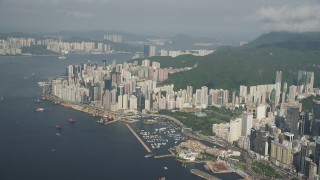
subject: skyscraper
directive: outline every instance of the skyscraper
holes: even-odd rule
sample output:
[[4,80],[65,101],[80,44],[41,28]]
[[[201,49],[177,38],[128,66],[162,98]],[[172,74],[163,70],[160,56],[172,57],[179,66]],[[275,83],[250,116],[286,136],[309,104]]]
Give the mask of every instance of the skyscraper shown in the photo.
[[280,83],[281,85],[282,77],[282,71],[278,71],[277,70],[276,75],[275,83]]
[[320,134],[320,104],[315,104],[312,109],[313,111],[313,116],[312,129],[312,133],[310,133],[314,136],[319,136]]
[[145,44],[144,47],[144,58],[148,58],[150,54],[150,46],[147,44]]
[[290,106],[287,109],[286,124],[286,128],[290,133],[294,134],[294,138],[296,139],[298,138],[299,130],[298,126],[299,120],[299,109],[298,107]]
[[149,57],[156,56],[156,47],[154,46],[149,46]]
[[253,115],[248,113],[244,113],[242,117],[242,130],[241,134],[242,136],[246,136],[250,135],[251,130],[253,121]]

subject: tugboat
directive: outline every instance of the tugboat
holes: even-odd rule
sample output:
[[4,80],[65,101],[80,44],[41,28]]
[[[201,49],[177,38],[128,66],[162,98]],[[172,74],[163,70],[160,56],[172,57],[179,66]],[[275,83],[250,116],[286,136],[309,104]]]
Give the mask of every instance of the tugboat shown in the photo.
[[59,130],[60,130],[64,127],[60,124],[57,124],[55,127]]

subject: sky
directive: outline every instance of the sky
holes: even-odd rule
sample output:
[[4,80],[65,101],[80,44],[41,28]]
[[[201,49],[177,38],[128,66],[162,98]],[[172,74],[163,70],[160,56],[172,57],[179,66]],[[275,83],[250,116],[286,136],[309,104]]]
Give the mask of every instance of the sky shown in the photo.
[[307,32],[310,31],[320,31],[320,0],[212,0],[0,0],[0,29],[18,29],[31,30],[37,32],[54,32],[66,30],[79,31],[102,30],[115,30],[144,35],[150,35],[171,36],[177,34],[185,34],[194,36],[221,37],[240,37],[244,39],[248,39],[256,37],[263,33],[273,31]]

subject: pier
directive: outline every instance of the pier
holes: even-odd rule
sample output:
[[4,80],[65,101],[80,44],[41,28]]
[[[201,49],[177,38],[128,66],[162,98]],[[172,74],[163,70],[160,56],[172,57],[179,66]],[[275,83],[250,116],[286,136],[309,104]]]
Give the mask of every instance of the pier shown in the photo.
[[149,153],[153,152],[149,149],[149,148],[138,135],[131,127],[131,126],[126,123],[126,125],[128,128],[132,133],[138,140],[143,146],[147,151]]
[[191,173],[196,175],[207,180],[221,180],[221,179],[216,177],[204,172],[197,169],[191,169],[190,171]]
[[164,154],[166,155],[162,155],[154,156],[155,159],[169,157],[175,157],[175,155],[173,154]]

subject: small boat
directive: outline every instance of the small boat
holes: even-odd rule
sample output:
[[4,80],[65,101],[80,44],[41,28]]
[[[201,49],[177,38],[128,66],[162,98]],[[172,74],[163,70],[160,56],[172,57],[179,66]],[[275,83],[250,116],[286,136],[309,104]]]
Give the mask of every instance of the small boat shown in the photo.
[[73,124],[77,121],[75,119],[71,118],[68,119],[69,123]]
[[99,124],[106,124],[108,122],[104,119],[101,119],[97,121]]
[[59,102],[61,101],[57,100],[52,103],[55,105],[57,105],[61,103]]
[[64,127],[60,124],[57,124],[55,127],[60,130]]
[[153,154],[149,154],[145,155],[145,158],[148,158],[153,156]]
[[45,108],[36,108],[35,112],[40,112],[45,110]]
[[169,168],[165,167],[163,168],[166,170]]
[[38,98],[33,101],[36,103],[40,103],[40,99]]
[[62,55],[63,56],[59,56],[58,59],[62,60],[66,59],[66,57]]
[[4,101],[4,97],[1,97],[0,100],[0,102],[3,102]]

